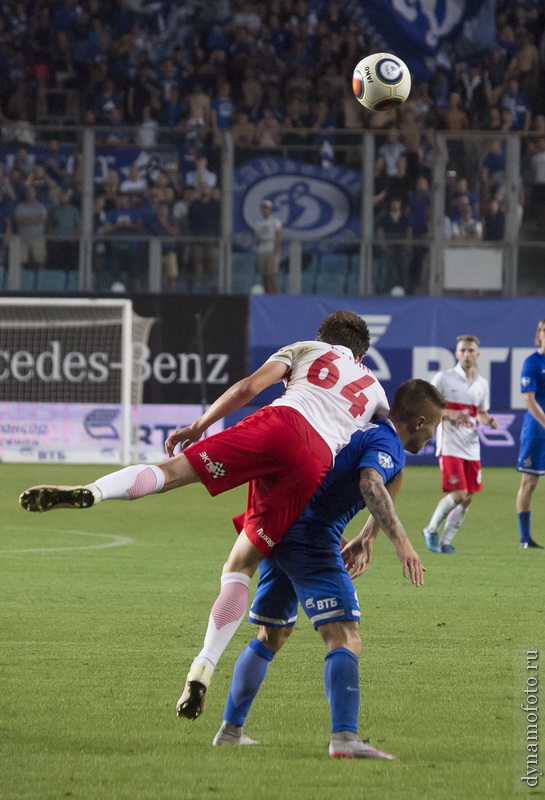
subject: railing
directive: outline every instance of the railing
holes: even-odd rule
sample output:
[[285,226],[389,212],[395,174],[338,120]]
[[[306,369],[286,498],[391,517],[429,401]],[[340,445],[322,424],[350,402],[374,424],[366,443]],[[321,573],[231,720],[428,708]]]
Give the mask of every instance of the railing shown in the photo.
[[[1,291],[104,292],[120,291],[245,292],[262,290],[249,218],[268,189],[275,198],[274,212],[283,220],[283,238],[278,290],[285,293],[360,294],[446,294],[517,296],[543,294],[542,260],[545,255],[545,211],[534,186],[533,157],[541,152],[537,134],[503,134],[492,132],[434,132],[425,153],[406,153],[412,189],[417,175],[427,175],[431,195],[428,231],[415,238],[381,238],[374,203],[382,185],[377,163],[387,131],[295,131],[303,140],[283,141],[275,150],[256,147],[235,148],[229,131],[210,145],[210,132],[200,131],[198,143],[183,133],[160,130],[155,145],[144,147],[123,138],[124,131],[53,127],[33,130],[34,142],[25,144],[28,160],[47,158],[46,137],[57,136],[72,162],[67,183],[77,196],[82,233],[72,236],[45,235],[48,258],[44,266],[23,262],[21,232],[16,230],[2,245]],[[175,172],[173,180],[181,194],[191,172],[190,154],[196,148],[208,153],[220,190],[219,236],[190,235],[167,236],[138,233],[128,236],[102,234],[95,218],[95,200],[110,169],[125,174],[133,163],[151,186],[159,173]],[[503,232],[497,240],[452,241],[444,228],[448,199],[459,176],[467,178],[470,188],[481,197],[481,218],[497,197],[503,219]],[[343,227],[305,226],[303,202],[320,201],[330,210],[341,204],[349,222]],[[505,162],[499,175],[487,175],[482,162],[498,140]],[[0,144],[6,174],[18,163],[18,142]]]

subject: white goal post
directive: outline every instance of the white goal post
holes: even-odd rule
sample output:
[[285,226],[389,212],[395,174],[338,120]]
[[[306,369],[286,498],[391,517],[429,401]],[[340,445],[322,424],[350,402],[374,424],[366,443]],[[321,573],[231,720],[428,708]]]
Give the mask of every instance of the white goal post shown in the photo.
[[133,435],[132,409],[142,402],[143,384],[134,373],[133,358],[134,346],[146,345],[154,319],[140,317],[134,313],[130,299],[32,298],[5,298],[0,298],[0,460],[15,462],[101,463],[126,464],[131,462]]

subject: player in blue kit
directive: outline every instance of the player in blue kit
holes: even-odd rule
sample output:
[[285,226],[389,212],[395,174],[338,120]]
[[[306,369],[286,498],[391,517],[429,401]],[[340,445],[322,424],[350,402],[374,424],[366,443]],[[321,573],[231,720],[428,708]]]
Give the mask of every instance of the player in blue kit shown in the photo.
[[532,496],[540,476],[545,475],[545,318],[538,322],[535,343],[539,350],[524,360],[521,372],[521,391],[524,395],[527,411],[525,415],[521,433],[519,454],[516,468],[521,474],[521,481],[516,500],[516,506],[520,537],[520,547],[526,549],[544,549],[531,537],[531,504]]
[[[401,483],[406,450],[415,454],[433,434],[443,415],[445,402],[439,391],[426,381],[415,379],[403,383],[395,394],[388,419],[370,423],[354,434],[298,519],[261,565],[259,582],[249,616],[251,622],[260,626],[257,636],[243,651],[235,666],[222,725],[214,740],[213,745],[259,744],[244,734],[243,726],[251,705],[266,675],[270,662],[293,630],[299,602],[328,649],[324,669],[324,686],[331,713],[332,730],[329,751],[330,757],[393,759],[391,755],[376,749],[358,737],[359,687],[358,664],[361,642],[358,630],[360,607],[346,564],[354,577],[361,574],[369,563],[373,543],[380,525],[394,545],[405,576],[409,575],[414,586],[422,586],[424,569],[394,509],[393,502]],[[360,534],[348,544],[343,539],[343,531],[350,520],[366,505],[371,514]]]

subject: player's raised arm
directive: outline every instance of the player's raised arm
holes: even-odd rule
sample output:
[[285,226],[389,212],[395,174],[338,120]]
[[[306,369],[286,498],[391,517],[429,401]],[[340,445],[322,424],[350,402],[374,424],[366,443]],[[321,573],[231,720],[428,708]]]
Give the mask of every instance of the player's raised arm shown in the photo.
[[370,467],[365,467],[360,472],[360,490],[367,506],[375,521],[383,530],[394,546],[398,557],[402,564],[404,578],[408,575],[415,586],[423,585],[425,570],[418,555],[412,546],[405,530],[396,513],[392,499],[384,483],[382,476],[374,469]]
[[165,448],[169,457],[173,456],[175,447],[180,443],[184,447],[198,440],[211,425],[231,413],[240,409],[267,387],[283,379],[288,369],[286,365],[277,361],[268,361],[252,374],[236,383],[225,392],[191,425],[176,430],[165,440]]

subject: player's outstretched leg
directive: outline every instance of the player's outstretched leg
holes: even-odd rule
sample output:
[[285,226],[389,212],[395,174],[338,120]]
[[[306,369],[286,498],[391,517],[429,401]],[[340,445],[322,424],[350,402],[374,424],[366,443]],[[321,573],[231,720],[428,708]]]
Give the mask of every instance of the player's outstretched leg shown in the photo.
[[[43,512],[63,508],[86,509],[106,500],[133,500],[159,492],[165,488],[165,472],[157,465],[130,465],[129,466],[104,476],[85,486],[59,486],[43,485],[29,488],[20,495],[19,502],[23,509],[33,512]],[[191,482],[192,477],[190,473],[183,482]]]
[[45,486],[30,487],[19,496],[19,503],[23,509],[33,512],[43,512],[55,509],[68,508],[89,508],[95,504],[95,497],[91,489],[83,486]]

